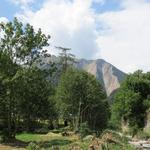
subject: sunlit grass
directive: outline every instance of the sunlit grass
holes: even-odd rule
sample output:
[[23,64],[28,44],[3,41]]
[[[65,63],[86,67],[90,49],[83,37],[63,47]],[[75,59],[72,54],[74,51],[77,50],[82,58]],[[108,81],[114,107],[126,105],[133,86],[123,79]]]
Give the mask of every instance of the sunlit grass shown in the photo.
[[53,146],[58,146],[64,150],[68,150],[69,148],[70,147],[74,145],[78,145],[84,147],[85,147],[86,143],[83,143],[79,141],[77,136],[76,135],[65,137],[64,138],[61,134],[57,134],[55,133],[49,132],[49,133],[44,135],[42,134],[38,134],[26,133],[18,134],[16,137],[17,140],[25,142],[33,142],[37,143],[40,147],[44,148],[48,149],[46,148],[51,148]]
[[24,142],[29,142],[40,141],[41,139],[40,138],[40,134],[24,133],[16,135],[16,139]]

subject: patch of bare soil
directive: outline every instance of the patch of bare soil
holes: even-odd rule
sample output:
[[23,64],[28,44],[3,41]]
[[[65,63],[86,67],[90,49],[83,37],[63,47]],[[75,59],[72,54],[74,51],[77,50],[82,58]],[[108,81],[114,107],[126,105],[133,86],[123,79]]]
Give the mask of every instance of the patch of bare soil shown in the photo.
[[21,141],[15,140],[13,142],[7,143],[1,143],[0,146],[0,150],[25,150],[25,147],[29,144]]
[[8,145],[0,144],[0,150],[25,150],[25,148],[20,148],[16,146],[13,146],[9,145],[11,146]]

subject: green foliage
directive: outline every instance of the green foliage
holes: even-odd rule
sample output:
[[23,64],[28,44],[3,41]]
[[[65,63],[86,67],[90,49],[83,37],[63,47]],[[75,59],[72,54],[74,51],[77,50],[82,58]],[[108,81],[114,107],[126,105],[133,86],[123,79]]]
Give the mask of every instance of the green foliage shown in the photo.
[[31,24],[26,24],[25,26],[15,18],[13,21],[14,22],[9,22],[5,24],[2,24],[1,28],[2,28],[1,32],[3,32],[4,37],[1,37],[0,41],[0,51],[8,55],[10,59],[14,62],[18,63],[22,63],[30,65],[32,65],[36,58],[40,55],[44,54],[45,51],[41,49],[45,46],[48,46],[48,38],[49,40],[50,36],[45,36],[40,29],[36,32],[34,31],[33,26],[29,25]]
[[76,62],[75,57],[76,56],[70,53],[71,49],[69,48],[60,47],[56,47],[60,52],[58,57],[58,61],[56,61],[57,70],[56,71],[53,75],[52,79],[54,83],[54,85],[58,86],[59,82],[60,82],[61,76],[64,72],[65,73],[68,68],[73,66]]
[[63,118],[68,120],[72,123],[74,127],[79,125],[80,123],[85,122],[87,121],[90,128],[95,129],[101,129],[105,127],[106,127],[108,117],[108,113],[109,111],[107,102],[105,101],[106,95],[101,85],[95,78],[95,77],[85,72],[70,68],[63,74],[60,82],[58,86],[56,96],[57,102],[57,106],[58,106],[60,110],[60,114]]
[[128,144],[125,144],[122,146],[115,144],[117,145],[113,144],[108,144],[110,145],[104,145],[102,150],[122,150],[120,149],[125,150],[136,150],[136,148]]
[[28,69],[23,69],[18,72],[17,73],[13,78],[14,86],[16,86],[15,91],[16,92],[15,97],[17,99],[19,99],[18,104],[18,110],[21,117],[23,119],[26,121],[26,128],[30,130],[30,126],[33,121],[39,119],[45,119],[45,120],[56,116],[52,116],[54,115],[54,105],[53,101],[48,97],[54,94],[54,90],[53,90],[51,85],[45,78],[42,72],[42,71],[37,68],[30,68]]
[[145,124],[146,112],[150,107],[149,103],[150,87],[150,73],[142,73],[142,71],[136,71],[136,72],[128,76],[127,78],[121,86],[120,90],[117,93],[115,99],[115,101],[112,107],[112,119],[115,123],[121,122],[121,120],[125,120],[123,121],[128,122],[131,129],[129,130],[134,134],[136,134],[138,130],[143,128]]
[[50,131],[49,128],[48,124],[46,124],[41,127],[42,128],[36,129],[34,131],[34,133],[39,134],[46,134]]
[[69,66],[72,66],[75,62],[75,55],[74,55],[68,52],[72,49],[69,48],[57,47],[56,48],[61,51],[59,54],[60,60],[60,64],[59,64],[62,71],[63,72],[65,72]]
[[150,132],[149,131],[141,130],[143,129],[139,130],[138,129],[136,136],[137,139],[144,140],[148,140],[150,137]]
[[85,123],[81,123],[79,129],[79,133],[82,140],[83,138],[91,133],[91,130],[90,130],[87,122],[83,122]]
[[[33,67],[34,63],[40,61],[40,58],[43,57],[48,56],[47,51],[43,49],[44,46],[48,46],[48,41],[50,37],[43,34],[40,28],[36,33],[32,26],[28,24],[24,25],[15,18],[12,22],[4,23],[1,24],[1,31],[2,35],[0,38],[0,118],[3,123],[3,130],[4,128],[3,134],[7,136],[7,138],[15,138],[16,131],[19,124],[20,120],[25,120],[28,115],[28,120],[38,119],[45,118],[51,113],[47,112],[49,105],[53,110],[53,106],[49,97],[51,94],[52,88],[49,89],[48,86],[50,87],[44,78],[42,74]],[[43,102],[43,106],[40,104]],[[29,117],[29,113],[32,114]]]
[[36,144],[31,142],[27,147],[27,150],[41,150],[41,148]]

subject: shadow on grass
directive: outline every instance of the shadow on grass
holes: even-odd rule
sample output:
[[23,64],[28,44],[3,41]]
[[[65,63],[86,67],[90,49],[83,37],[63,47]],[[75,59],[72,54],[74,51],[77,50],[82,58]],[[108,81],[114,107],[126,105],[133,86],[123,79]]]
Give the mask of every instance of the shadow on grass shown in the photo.
[[30,143],[29,142],[25,142],[15,139],[13,140],[12,140],[9,142],[4,142],[0,143],[1,145],[6,146],[10,146],[16,148],[23,148],[28,147],[26,146]]
[[45,148],[49,148],[53,146],[62,146],[67,145],[72,143],[72,141],[71,140],[61,139],[55,139],[53,140],[47,141],[40,143],[40,147]]
[[[35,141],[26,142],[16,139],[12,140],[10,142],[0,143],[2,146],[8,146],[13,148],[11,149],[20,148],[25,148],[30,144],[28,143],[32,142],[38,145],[42,148],[50,148],[54,146],[63,146],[68,145],[72,143],[72,141],[67,139],[55,139],[44,141],[39,142]],[[1,150],[1,146],[0,148]]]

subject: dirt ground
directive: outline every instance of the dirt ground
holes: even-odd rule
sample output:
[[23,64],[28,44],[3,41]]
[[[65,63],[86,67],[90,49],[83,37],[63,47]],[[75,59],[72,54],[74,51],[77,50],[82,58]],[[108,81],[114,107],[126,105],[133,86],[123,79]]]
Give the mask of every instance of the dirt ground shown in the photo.
[[16,146],[10,145],[4,145],[0,144],[0,150],[26,150],[24,148],[20,148]]

